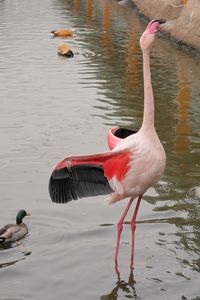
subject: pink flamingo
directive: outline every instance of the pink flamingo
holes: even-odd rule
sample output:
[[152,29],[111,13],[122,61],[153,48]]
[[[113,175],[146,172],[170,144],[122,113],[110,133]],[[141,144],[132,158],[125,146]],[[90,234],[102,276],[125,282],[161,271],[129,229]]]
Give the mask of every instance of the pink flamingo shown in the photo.
[[[144,112],[142,125],[138,132],[130,131],[132,130],[116,128],[109,130],[108,135],[108,144],[111,151],[91,155],[77,156],[67,156],[54,167],[49,183],[49,191],[52,201],[58,203],[64,203],[84,197],[109,194],[108,203],[113,203],[121,200],[130,197],[128,204],[117,226],[118,230],[117,241],[115,252],[115,264],[117,268],[117,262],[121,235],[124,220],[134,199],[138,198],[134,212],[130,223],[132,235],[131,260],[131,267],[133,267],[134,249],[135,224],[138,211],[142,197],[148,188],[156,184],[165,170],[166,162],[166,158],[165,151],[159,139],[154,126],[154,99],[151,81],[150,64],[150,52],[159,25],[165,22],[164,20],[153,20],[148,25],[140,39],[140,44],[143,55],[144,102]],[[112,181],[114,189],[111,188],[109,181]]]

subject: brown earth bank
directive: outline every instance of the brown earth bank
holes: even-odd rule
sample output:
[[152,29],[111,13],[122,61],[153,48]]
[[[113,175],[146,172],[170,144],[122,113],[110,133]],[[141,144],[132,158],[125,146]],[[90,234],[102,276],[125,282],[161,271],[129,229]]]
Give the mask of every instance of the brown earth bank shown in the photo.
[[[200,55],[200,0],[131,0],[134,7],[139,14],[147,19],[165,18],[167,20],[166,24],[162,25],[161,31],[167,36],[171,39],[171,41],[182,47],[186,48]],[[127,2],[123,0],[119,2]]]

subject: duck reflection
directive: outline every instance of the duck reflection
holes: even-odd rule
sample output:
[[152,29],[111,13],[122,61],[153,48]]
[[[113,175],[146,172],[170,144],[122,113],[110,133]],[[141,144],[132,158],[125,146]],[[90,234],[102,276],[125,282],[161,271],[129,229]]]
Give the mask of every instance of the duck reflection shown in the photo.
[[110,34],[109,30],[110,26],[110,8],[108,4],[105,4],[103,11],[103,19],[102,23],[103,35],[103,45],[104,49],[109,49],[110,47]]
[[7,262],[4,262],[0,263],[0,269],[2,268],[11,266],[17,263],[18,262],[23,260],[27,258],[25,257],[28,256],[31,254],[31,251],[27,251],[25,247],[18,243],[10,244],[12,243],[5,243],[7,244],[2,244],[0,247],[0,251],[2,251],[12,248],[18,248],[23,255],[23,257],[19,258],[19,259]]
[[70,6],[71,2],[70,0],[66,0],[66,9],[69,10],[70,10]]
[[176,100],[177,101],[178,109],[178,123],[176,127],[176,134],[175,149],[178,155],[185,156],[189,155],[189,145],[188,134],[190,131],[190,127],[188,124],[188,109],[190,101],[191,100],[189,86],[186,77],[182,68],[180,68],[179,71],[179,93]]
[[25,258],[24,256],[23,258],[16,260],[10,262],[0,263],[0,270],[2,268],[11,266],[20,261],[24,260]]
[[128,47],[127,60],[127,80],[129,89],[135,89],[135,87],[138,83],[138,63],[137,58],[136,56],[139,49],[138,48],[138,42],[137,44],[138,39],[135,31],[133,31],[132,33],[131,31],[130,38]]
[[77,15],[79,11],[80,7],[80,0],[74,0],[74,11],[75,15]]
[[102,295],[100,299],[101,300],[114,300],[119,299],[119,292],[123,293],[123,294],[126,298],[133,299],[141,299],[137,296],[135,288],[135,282],[133,272],[132,268],[127,282],[121,279],[119,271],[117,273],[117,281],[114,287],[110,293],[106,295]]
[[183,5],[187,4],[188,0],[181,0],[181,4]]
[[92,18],[92,4],[91,0],[86,0],[86,13],[87,21],[89,21],[90,22]]
[[28,256],[31,255],[32,252],[27,249],[20,241],[18,241],[14,243],[9,243],[1,244],[0,247],[0,251],[6,250],[11,248],[15,248],[15,247],[20,250],[20,251],[24,256]]

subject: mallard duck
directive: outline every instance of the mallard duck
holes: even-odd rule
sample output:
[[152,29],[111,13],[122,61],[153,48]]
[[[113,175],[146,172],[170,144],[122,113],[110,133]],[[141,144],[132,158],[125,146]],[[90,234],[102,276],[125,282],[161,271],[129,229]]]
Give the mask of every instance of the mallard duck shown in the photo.
[[26,216],[30,216],[30,213],[28,213],[24,210],[20,210],[17,214],[16,219],[16,224],[8,224],[0,228],[0,244],[3,243],[14,242],[18,241],[24,237],[28,232],[28,229],[25,223],[22,222],[23,218]]
[[73,57],[74,55],[71,49],[70,50],[66,44],[61,44],[59,45],[58,46],[57,51],[59,55],[65,56],[68,57]]
[[60,29],[51,31],[51,32],[54,36],[55,37],[69,37],[73,35],[74,29],[68,29],[62,28]]

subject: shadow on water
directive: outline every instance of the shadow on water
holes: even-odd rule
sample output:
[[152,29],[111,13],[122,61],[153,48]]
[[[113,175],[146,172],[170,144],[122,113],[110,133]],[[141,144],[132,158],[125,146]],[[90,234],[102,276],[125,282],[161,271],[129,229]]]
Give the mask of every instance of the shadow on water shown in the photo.
[[23,258],[13,261],[9,262],[5,262],[0,264],[0,269],[3,268],[11,266],[15,264],[20,261],[24,260],[25,258],[24,256]]
[[120,273],[118,270],[117,276],[117,280],[114,287],[109,294],[103,295],[100,298],[100,300],[113,300],[120,299],[120,298],[122,295],[127,298],[132,299],[138,300],[141,299],[141,298],[137,296],[135,286],[136,281],[135,283],[134,277],[133,270],[131,270],[130,273],[128,280],[128,281],[121,279]]
[[7,252],[5,254],[6,260],[8,256],[9,257],[10,257],[9,253],[5,250],[13,249],[13,251],[16,250],[18,250],[14,252],[17,252],[23,255],[24,256],[20,258],[12,261],[6,262],[4,262],[0,263],[0,269],[3,268],[12,266],[18,262],[22,261],[26,259],[26,257],[31,255],[31,251],[28,251],[22,243],[23,242],[17,243],[9,243],[1,244],[0,247],[0,255],[2,250],[3,251]]

